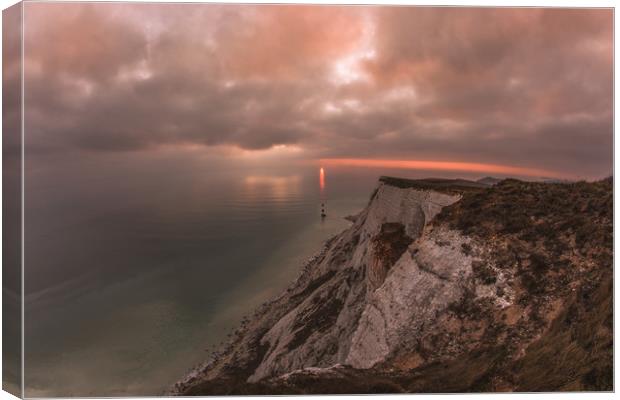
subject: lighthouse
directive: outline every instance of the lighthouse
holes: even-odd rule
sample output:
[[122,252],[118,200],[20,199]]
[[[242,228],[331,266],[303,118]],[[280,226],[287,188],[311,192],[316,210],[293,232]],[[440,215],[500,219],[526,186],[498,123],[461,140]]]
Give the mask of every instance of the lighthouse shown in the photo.
[[321,167],[319,171],[319,180],[320,192],[320,196],[323,201],[321,204],[321,217],[323,220],[326,216],[325,207],[325,192],[324,194],[325,188],[325,172],[323,168]]

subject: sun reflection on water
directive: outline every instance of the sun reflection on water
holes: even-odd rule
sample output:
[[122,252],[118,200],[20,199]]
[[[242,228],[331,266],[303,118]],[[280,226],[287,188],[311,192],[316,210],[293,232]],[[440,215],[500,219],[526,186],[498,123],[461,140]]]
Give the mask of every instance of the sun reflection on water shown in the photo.
[[251,175],[245,177],[244,182],[248,193],[245,194],[255,201],[268,195],[271,200],[277,202],[285,202],[299,194],[300,190],[301,177],[298,175],[283,176],[261,175]]

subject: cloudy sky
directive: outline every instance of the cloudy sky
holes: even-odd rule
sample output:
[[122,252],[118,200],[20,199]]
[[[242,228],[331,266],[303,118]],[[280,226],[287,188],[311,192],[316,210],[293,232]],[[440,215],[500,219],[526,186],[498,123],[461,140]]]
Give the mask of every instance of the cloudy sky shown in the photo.
[[277,6],[238,6],[183,4],[83,4],[25,3],[26,138],[30,154],[81,152],[132,152],[137,156],[164,148],[186,149],[233,154],[285,154],[307,160],[363,164],[367,159],[441,163],[486,164],[521,169],[531,174],[598,178],[612,173],[612,10],[521,9]]

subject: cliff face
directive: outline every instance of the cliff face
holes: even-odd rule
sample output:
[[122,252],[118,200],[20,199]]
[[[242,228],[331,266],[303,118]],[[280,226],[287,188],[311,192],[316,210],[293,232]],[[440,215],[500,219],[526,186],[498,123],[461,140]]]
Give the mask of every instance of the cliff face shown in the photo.
[[[399,336],[407,308],[422,306],[427,314],[444,305],[451,296],[449,285],[442,284],[442,279],[431,272],[425,272],[423,279],[408,249],[411,243],[421,235],[426,221],[430,221],[443,207],[457,201],[459,196],[409,189],[405,190],[382,184],[378,189],[368,208],[359,215],[351,228],[333,240],[322,259],[307,269],[301,293],[293,292],[290,297],[292,304],[297,297],[301,301],[269,329],[259,343],[266,348],[265,356],[248,380],[252,382],[306,367],[326,367],[343,362],[359,368],[367,368],[385,359],[400,341]],[[433,257],[433,249],[429,248],[418,257]],[[420,287],[427,296],[420,296]]]
[[[327,242],[323,250],[305,266],[299,278],[280,296],[257,310],[254,316],[245,320],[227,347],[174,386],[171,394],[316,393],[499,390],[532,390],[521,382],[530,371],[527,348],[537,345],[549,332],[563,333],[557,325],[574,302],[578,309],[582,301],[573,299],[587,275],[591,286],[605,293],[606,282],[611,283],[611,252],[599,251],[584,253],[555,249],[561,245],[573,249],[576,234],[567,226],[566,235],[548,245],[535,236],[531,242],[512,235],[524,232],[504,232],[503,220],[492,220],[497,204],[509,203],[504,192],[512,193],[515,180],[487,190],[482,185],[465,181],[410,181],[386,178],[381,181],[368,206],[355,218],[351,227]],[[603,389],[609,389],[607,364],[611,365],[611,324],[606,310],[596,324],[597,370],[584,372]],[[463,205],[471,209],[480,206],[480,225],[463,222],[472,217]],[[547,222],[543,211],[533,220],[520,221],[528,226]],[[540,391],[566,388],[563,382],[553,387],[541,382]],[[605,310],[606,294],[600,294],[598,309]],[[563,271],[554,267],[560,260],[568,265]],[[455,374],[460,376],[459,385],[450,386]],[[572,383],[583,378],[569,375]],[[447,370],[451,374],[436,382]],[[526,375],[517,371],[526,368]]]

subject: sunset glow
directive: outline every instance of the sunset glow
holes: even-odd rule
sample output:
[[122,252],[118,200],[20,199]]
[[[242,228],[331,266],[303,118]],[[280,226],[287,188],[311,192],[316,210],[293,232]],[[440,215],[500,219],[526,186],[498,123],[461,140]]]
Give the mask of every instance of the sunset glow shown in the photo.
[[[613,11],[600,9],[554,9],[331,6],[179,5],[172,14],[169,5],[150,3],[33,3],[26,4],[24,72],[30,139],[42,153],[154,151],[164,147],[181,151],[199,149],[220,156],[240,156],[253,162],[329,159],[348,165],[496,173],[525,176],[565,176],[595,179],[610,175],[612,165],[613,97]],[[22,71],[17,64],[6,73]],[[484,164],[485,160],[499,160],[500,164]]]
[[322,193],[323,192],[325,187],[325,173],[323,168],[321,166],[319,174],[320,187]]
[[339,159],[322,159],[321,162],[327,165],[339,166],[360,167],[386,168],[393,169],[412,169],[423,170],[475,172],[537,177],[548,177],[561,178],[567,176],[556,172],[543,169],[527,168],[502,165],[492,164],[461,162],[433,161],[421,160],[396,160],[364,159],[343,158]]

